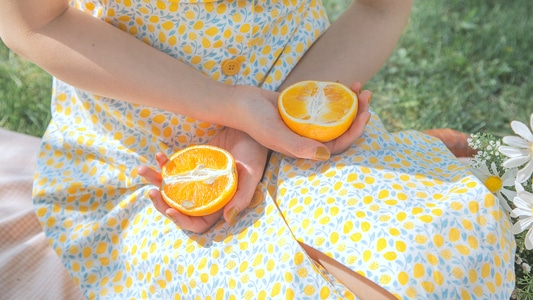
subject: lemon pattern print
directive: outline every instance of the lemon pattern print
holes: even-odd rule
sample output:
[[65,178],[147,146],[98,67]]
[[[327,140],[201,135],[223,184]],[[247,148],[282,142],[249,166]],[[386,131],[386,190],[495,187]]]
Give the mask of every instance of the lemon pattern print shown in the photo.
[[[205,234],[193,234],[181,230],[155,210],[146,193],[153,188],[135,172],[140,165],[156,165],[154,154],[160,150],[169,154],[188,145],[207,143],[222,127],[160,110],[94,95],[54,79],[53,118],[44,137],[35,176],[34,199],[37,215],[52,246],[88,299],[355,299],[354,295],[307,256],[297,241],[303,241],[333,257],[384,287],[401,299],[508,299],[514,286],[514,241],[509,221],[490,192],[437,141],[414,131],[388,133],[376,115],[372,117],[363,136],[345,152],[325,162],[293,159],[279,154],[272,155],[256,192],[253,206],[244,211],[234,227],[221,220]],[[72,6],[113,25],[218,81],[230,84],[253,85],[275,91],[304,53],[329,25],[321,1],[309,0],[259,1],[73,0]]]

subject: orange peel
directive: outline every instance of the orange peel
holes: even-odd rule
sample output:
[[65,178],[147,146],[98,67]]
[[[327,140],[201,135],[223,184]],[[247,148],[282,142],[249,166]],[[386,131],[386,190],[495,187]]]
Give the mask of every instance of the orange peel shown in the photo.
[[165,202],[170,206],[184,214],[191,216],[203,216],[211,214],[223,208],[233,197],[236,191],[238,180],[235,161],[232,155],[227,151],[221,148],[209,145],[194,145],[183,149],[172,154],[162,168],[162,177],[161,194]]
[[302,136],[324,142],[332,140],[338,137],[348,130],[352,123],[356,115],[358,108],[358,98],[355,92],[341,83],[309,80],[295,83],[282,90],[278,97],[278,109],[282,119],[289,128],[296,133]]

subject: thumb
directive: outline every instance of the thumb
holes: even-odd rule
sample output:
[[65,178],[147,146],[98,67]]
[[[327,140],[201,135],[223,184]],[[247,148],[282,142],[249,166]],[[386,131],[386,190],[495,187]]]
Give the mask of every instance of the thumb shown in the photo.
[[227,223],[231,226],[235,224],[239,218],[242,211],[243,211],[249,207],[251,202],[256,200],[256,190],[260,180],[260,176],[253,176],[253,171],[249,169],[242,165],[237,164],[237,167],[239,176],[238,181],[238,185],[237,190],[231,201],[227,204],[224,208],[223,216]]
[[272,129],[274,133],[271,136],[277,136],[277,141],[270,140],[269,143],[264,144],[264,146],[272,150],[286,155],[292,157],[297,158],[317,160],[328,160],[331,154],[329,148],[324,144],[316,140],[301,136],[295,133],[284,124]]
[[328,160],[331,155],[329,148],[324,144],[318,141],[308,138],[300,136],[294,134],[294,137],[284,144],[284,148],[281,152],[288,155],[293,157],[300,158],[316,160]]

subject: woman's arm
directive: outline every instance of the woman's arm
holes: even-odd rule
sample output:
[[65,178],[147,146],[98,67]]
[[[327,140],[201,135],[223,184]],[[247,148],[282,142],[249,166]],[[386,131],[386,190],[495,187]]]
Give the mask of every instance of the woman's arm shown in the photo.
[[325,147],[322,143],[298,136],[286,127],[282,121],[277,110],[277,93],[263,90],[256,87],[226,85],[211,79],[191,67],[103,21],[70,7],[67,0],[41,0],[37,2],[30,0],[0,0],[0,36],[6,45],[22,56],[36,64],[54,76],[70,84],[98,95],[155,107],[208,122],[223,125],[244,131],[264,146],[276,151],[295,157],[304,158],[315,158],[317,151]]
[[[56,77],[72,85],[96,94],[140,104],[144,104],[183,114],[214,123],[225,124],[224,115],[220,113],[220,107],[232,107],[221,101],[231,101],[232,88],[213,80],[179,61],[105,22],[70,7],[67,0],[42,0],[37,2],[28,0],[0,0],[0,36],[6,45],[22,56],[38,65]],[[218,104],[213,106],[215,99]]]
[[302,80],[310,79],[334,81],[338,81],[348,86],[352,85],[356,81],[364,83],[377,73],[392,52],[407,23],[411,10],[412,0],[355,0],[346,10],[326,31],[314,44],[301,60],[283,84],[282,88],[292,83]]

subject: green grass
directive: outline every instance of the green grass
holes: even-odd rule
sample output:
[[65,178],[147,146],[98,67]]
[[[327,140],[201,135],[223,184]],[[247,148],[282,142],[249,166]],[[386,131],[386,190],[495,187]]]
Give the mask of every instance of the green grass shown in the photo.
[[22,59],[9,50],[0,42],[0,127],[36,136],[42,136],[47,125],[50,119],[51,76],[46,73],[32,63]]
[[[410,22],[396,49],[384,67],[365,87],[374,91],[373,108],[390,130],[419,129],[448,127],[467,132],[488,131],[498,136],[511,133],[508,123],[512,120],[528,121],[533,109],[533,87],[531,83],[533,58],[533,18],[529,16],[533,8],[533,0],[500,1],[496,0],[446,0],[425,0],[415,2]],[[19,58],[0,44],[0,126],[37,136],[41,136],[49,119],[50,77],[37,67]],[[334,20],[351,1],[345,0],[324,0],[330,16]]]
[[411,20],[394,53],[382,70],[366,86],[375,92],[373,107],[390,130],[417,129],[448,127],[467,132],[487,131],[499,136],[512,133],[508,123],[513,120],[528,121],[533,109],[533,84],[531,80],[533,69],[533,37],[533,18],[529,16],[533,8],[533,1],[527,0],[504,1],[492,0],[443,0],[415,1]]
[[[502,1],[498,0],[417,0],[414,5],[410,21],[393,54],[381,70],[365,87],[374,92],[373,108],[390,130],[423,129],[447,127],[470,133],[487,131],[500,136],[512,133],[508,123],[514,119],[527,123],[533,110],[533,33],[533,0]],[[34,65],[13,54],[0,41],[0,127],[38,136],[42,135],[50,118],[49,108],[51,87],[51,77]],[[335,19],[351,1],[347,0],[324,0],[331,19]],[[530,276],[519,277],[520,299],[533,299],[533,283]]]

